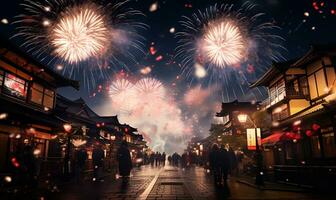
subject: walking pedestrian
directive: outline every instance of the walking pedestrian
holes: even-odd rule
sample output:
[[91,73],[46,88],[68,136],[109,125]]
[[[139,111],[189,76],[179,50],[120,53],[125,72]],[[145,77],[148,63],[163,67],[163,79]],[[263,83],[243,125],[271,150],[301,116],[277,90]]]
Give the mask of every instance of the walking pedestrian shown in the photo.
[[230,165],[230,161],[227,150],[226,150],[224,145],[221,145],[221,147],[219,151],[219,156],[220,174],[220,183],[222,180],[224,185],[226,185],[227,184],[228,172]]
[[166,159],[166,155],[165,152],[163,152],[161,158],[162,165],[165,166]]
[[126,141],[123,141],[117,152],[117,157],[119,164],[119,176],[120,174],[123,178],[123,181],[127,181],[130,175],[130,174],[132,167],[132,163],[129,148],[128,150],[128,145]]
[[187,168],[188,162],[188,156],[187,152],[184,152],[181,157],[181,164],[182,168]]
[[168,161],[169,165],[172,165],[172,156],[170,154],[168,157]]
[[150,161],[152,168],[154,166],[155,160],[155,153],[151,153],[150,157]]
[[219,156],[219,148],[217,144],[213,144],[210,152],[209,157],[210,170],[212,171],[214,178],[214,182],[217,187],[220,183],[220,173]]
[[36,159],[33,152],[33,147],[30,145],[26,145],[23,150],[22,160],[23,170],[24,181],[24,185],[25,187],[36,188],[38,183],[36,172]]
[[161,155],[158,151],[155,155],[155,166],[159,166],[160,164]]
[[98,145],[96,145],[93,151],[92,156],[94,168],[94,176],[93,181],[103,181],[103,179],[101,179],[102,168],[103,166],[104,156],[104,152],[100,144]]
[[75,162],[75,174],[77,183],[81,183],[82,181],[82,177],[85,166],[85,165],[87,158],[87,153],[85,148],[81,147],[76,153]]
[[235,171],[237,166],[237,159],[235,153],[232,148],[233,147],[230,147],[228,153],[229,158],[230,162],[230,172],[232,176]]

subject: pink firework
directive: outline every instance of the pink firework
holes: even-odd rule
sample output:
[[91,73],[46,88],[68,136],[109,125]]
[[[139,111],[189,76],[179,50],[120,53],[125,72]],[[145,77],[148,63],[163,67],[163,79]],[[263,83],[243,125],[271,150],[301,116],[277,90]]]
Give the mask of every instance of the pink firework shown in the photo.
[[112,103],[119,108],[124,111],[130,111],[133,109],[137,102],[136,101],[136,94],[134,89],[134,85],[129,81],[125,79],[117,79],[116,81],[112,82],[112,83],[109,87],[109,94],[112,100]]
[[165,95],[165,90],[162,83],[158,80],[153,78],[144,78],[140,80],[135,84],[135,89],[138,97],[145,103],[146,103],[159,100],[163,98]]

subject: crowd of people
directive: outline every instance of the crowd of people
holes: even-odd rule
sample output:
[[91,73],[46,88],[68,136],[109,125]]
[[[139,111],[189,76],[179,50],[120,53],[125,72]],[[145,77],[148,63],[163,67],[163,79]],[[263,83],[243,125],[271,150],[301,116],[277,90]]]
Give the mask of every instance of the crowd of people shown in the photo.
[[151,165],[152,167],[155,166],[165,166],[166,157],[166,153],[164,151],[162,154],[159,152],[155,152],[157,153],[151,153],[148,158],[147,161],[147,163]]
[[[171,166],[180,167],[184,169],[194,165],[199,165],[210,171],[214,178],[215,185],[227,185],[228,174],[235,175],[239,173],[239,165],[241,158],[236,154],[232,148],[228,148],[223,145],[219,146],[217,144],[213,144],[211,148],[201,154],[197,154],[193,152],[186,151],[182,154],[174,153],[170,155],[166,155],[166,153],[155,152],[147,154],[146,152],[136,155],[136,160],[141,160],[141,165],[149,165],[152,167],[162,167],[166,165],[166,160]],[[39,173],[39,158],[31,145],[26,145],[24,149],[18,149],[18,150],[12,161],[14,166],[16,162],[21,164],[17,164],[16,171],[22,185],[37,185],[37,181]],[[131,154],[126,141],[123,141],[117,151],[118,174],[122,177],[129,178],[133,165]],[[104,163],[104,149],[99,145],[95,145],[92,151],[93,177],[93,181],[104,181],[102,178]],[[74,171],[75,177],[78,183],[82,182],[85,168],[88,158],[87,150],[83,147],[79,147],[74,155]]]
[[226,185],[227,183],[228,174],[230,173],[234,173],[237,169],[237,159],[235,154],[232,148],[231,147],[227,150],[224,145],[220,145],[222,146],[220,148],[217,144],[213,144],[213,145],[209,154],[209,166],[211,171],[212,171],[214,178],[215,185]]

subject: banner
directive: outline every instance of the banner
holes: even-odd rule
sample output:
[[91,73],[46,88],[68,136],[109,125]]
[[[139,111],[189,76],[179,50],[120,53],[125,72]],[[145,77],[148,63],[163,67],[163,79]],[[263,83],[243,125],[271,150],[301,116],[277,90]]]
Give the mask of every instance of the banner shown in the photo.
[[247,144],[248,150],[256,150],[256,132],[257,130],[258,143],[260,146],[261,142],[261,132],[260,128],[249,128],[249,130],[248,128],[246,132],[247,134]]

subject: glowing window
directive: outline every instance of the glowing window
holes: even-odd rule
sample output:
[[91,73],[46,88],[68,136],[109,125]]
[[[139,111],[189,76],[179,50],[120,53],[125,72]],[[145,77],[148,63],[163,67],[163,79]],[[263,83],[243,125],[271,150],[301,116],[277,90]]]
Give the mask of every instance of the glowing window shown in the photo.
[[41,105],[42,105],[43,93],[43,87],[41,85],[34,83],[32,87],[31,88],[31,98],[30,100],[34,103]]
[[310,93],[311,99],[316,99],[314,98],[318,97],[317,89],[315,79],[314,73],[312,76],[311,74],[308,78]]
[[15,96],[19,98],[25,99],[27,95],[26,81],[11,74],[6,73],[5,77],[4,86],[5,91],[11,95]]
[[48,108],[53,108],[54,104],[54,91],[46,89],[45,88],[44,93],[43,105]]

